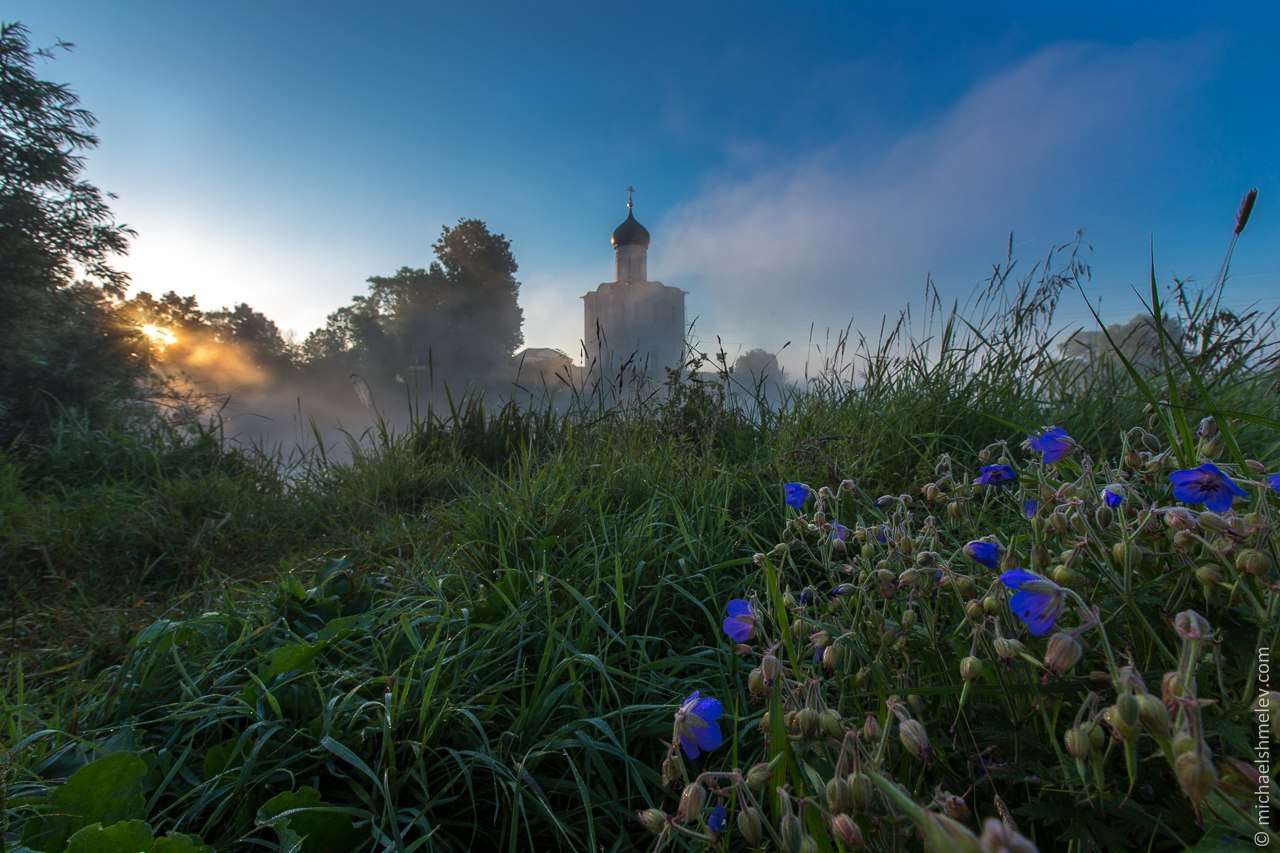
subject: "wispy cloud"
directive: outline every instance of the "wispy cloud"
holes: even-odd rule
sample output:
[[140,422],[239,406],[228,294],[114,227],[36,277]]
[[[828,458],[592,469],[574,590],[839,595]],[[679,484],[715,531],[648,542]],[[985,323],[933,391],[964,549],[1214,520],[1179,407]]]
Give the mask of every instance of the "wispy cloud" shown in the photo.
[[[1057,44],[1041,50],[1019,64],[980,81],[942,113],[903,132],[869,154],[864,139],[843,138],[758,171],[708,181],[700,192],[658,224],[652,268],[689,291],[712,316],[701,332],[781,346],[781,328],[843,326],[851,317],[867,328],[920,293],[927,273],[963,296],[999,256],[1010,230],[1053,231],[1033,255],[1086,226],[1098,188],[1129,180],[1136,195],[1150,176],[1141,170],[1144,146],[1161,144],[1182,94],[1193,88],[1213,47],[1205,40],[1114,47],[1092,44]],[[1064,224],[1064,209],[1077,220]]]

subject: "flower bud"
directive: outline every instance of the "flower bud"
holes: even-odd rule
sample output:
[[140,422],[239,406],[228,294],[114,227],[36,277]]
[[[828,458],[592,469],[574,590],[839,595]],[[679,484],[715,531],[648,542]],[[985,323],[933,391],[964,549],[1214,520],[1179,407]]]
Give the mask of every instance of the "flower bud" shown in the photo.
[[1059,536],[1065,536],[1069,531],[1069,525],[1065,513],[1059,509],[1055,509],[1049,517],[1048,523],[1051,529]]
[[985,820],[980,841],[981,849],[985,853],[1038,853],[1038,849],[1032,842],[1021,835],[1013,828],[1005,825],[1000,819],[992,817]]
[[878,742],[883,734],[877,718],[873,713],[867,713],[861,730],[861,734],[864,740],[868,742]]
[[1196,805],[1203,801],[1214,788],[1218,779],[1216,770],[1207,755],[1208,749],[1202,745],[1201,749],[1193,749],[1178,756],[1175,762],[1175,774],[1185,795]]
[[826,785],[825,790],[828,809],[836,813],[847,811],[851,806],[849,788],[845,779],[837,776],[829,780]]
[[801,848],[805,835],[801,821],[796,815],[788,812],[781,817],[779,824],[779,833],[782,843],[782,849],[788,853],[800,853]]
[[1080,659],[1083,653],[1083,649],[1080,643],[1070,634],[1059,632],[1051,636],[1047,644],[1044,661],[1045,666],[1055,674],[1061,677],[1071,670]]
[[1051,563],[1049,551],[1043,543],[1036,543],[1031,550],[1031,561],[1035,569],[1043,570]]
[[962,517],[963,511],[961,504],[956,501],[950,501],[947,506],[947,514],[954,520],[958,520]]
[[673,751],[664,760],[661,767],[661,772],[663,784],[669,787],[674,787],[683,781],[685,777],[685,770],[683,762],[678,753]]
[[917,614],[915,610],[911,609],[907,609],[902,614],[900,618],[900,625],[905,630],[910,630],[916,622],[917,618]]
[[657,808],[651,808],[646,810],[637,812],[637,817],[641,824],[652,833],[656,835],[660,834],[665,827],[667,819],[665,814]]
[[1208,640],[1212,633],[1212,628],[1206,619],[1194,610],[1186,610],[1177,614],[1174,619],[1174,629],[1183,640],[1200,641]]
[[801,736],[807,739],[812,739],[817,734],[820,724],[820,720],[818,712],[812,708],[807,707],[799,710],[796,715],[796,726]]
[[1206,586],[1212,586],[1224,583],[1225,577],[1220,567],[1215,564],[1207,563],[1198,567],[1195,572],[1196,576],[1200,583]]
[[686,785],[682,793],[676,815],[676,820],[687,823],[696,821],[700,815],[706,802],[707,793],[705,788],[698,780]]
[[940,562],[940,556],[937,552],[929,550],[924,550],[919,553],[916,558],[916,566],[922,568],[936,568]]
[[1205,510],[1198,513],[1197,522],[1201,528],[1211,530],[1217,532],[1223,532],[1228,529],[1228,525],[1225,519],[1220,515],[1214,512]]
[[1112,508],[1106,505],[1100,505],[1095,509],[1094,516],[1095,522],[1099,529],[1104,530],[1110,527],[1114,520],[1114,512]]
[[777,680],[781,674],[782,667],[779,659],[771,652],[765,654],[762,659],[760,669],[763,675],[766,686],[772,686]]
[[844,647],[836,645],[830,645],[823,649],[822,660],[823,667],[828,670],[833,670],[843,661],[845,654]]
[[867,810],[871,802],[873,791],[873,784],[869,777],[859,771],[855,770],[846,776],[846,783],[848,788],[850,806],[855,813],[862,813]]
[[1165,674],[1162,678],[1162,699],[1168,706],[1179,699],[1187,697],[1188,692],[1181,674],[1175,670]]
[[837,740],[842,740],[845,734],[843,724],[840,716],[834,709],[828,708],[820,713],[819,718],[821,731],[828,737]]
[[941,792],[938,797],[944,812],[948,817],[958,821],[964,821],[968,819],[970,815],[970,810],[963,798],[947,792]]
[[1241,551],[1236,555],[1235,564],[1239,571],[1257,577],[1262,577],[1269,573],[1275,565],[1269,554],[1259,550],[1250,548]]
[[1069,755],[1073,758],[1079,760],[1087,758],[1092,751],[1092,745],[1086,733],[1079,726],[1073,726],[1064,733],[1064,745]]
[[899,722],[899,738],[904,747],[917,758],[927,759],[932,752],[926,731],[921,723],[913,719],[906,719]]
[[989,616],[993,616],[999,614],[1002,609],[1001,602],[998,596],[994,595],[986,595],[981,601],[982,608],[984,613]]
[[964,657],[960,664],[960,674],[962,679],[966,681],[974,681],[981,678],[983,671],[983,662],[978,658],[972,655]]
[[750,767],[745,775],[746,784],[754,791],[762,790],[772,779],[773,772],[768,763],[764,762],[760,762]]
[[1077,587],[1083,584],[1084,579],[1082,575],[1073,569],[1065,565],[1058,565],[1053,570],[1050,576],[1052,580],[1060,586],[1072,588]]
[[754,696],[758,696],[764,694],[767,690],[764,676],[761,668],[757,667],[750,671],[748,678],[748,686],[750,693]]
[[977,600],[971,600],[965,603],[965,614],[968,619],[974,622],[980,622],[985,618],[986,613],[981,602]]
[[1001,637],[998,637],[992,642],[997,655],[1003,663],[1010,664],[1022,654],[1025,652],[1025,646],[1019,640]]
[[1164,518],[1166,523],[1170,528],[1181,531],[1193,530],[1196,526],[1196,516],[1194,512],[1184,507],[1171,507],[1164,514]]
[[1123,692],[1117,698],[1116,709],[1119,720],[1125,727],[1131,729],[1139,724],[1140,716],[1140,710],[1137,697],[1132,692]]
[[1157,738],[1169,737],[1171,726],[1168,712],[1163,702],[1157,697],[1151,694],[1140,694],[1137,698],[1139,718],[1146,731]]
[[921,828],[925,850],[940,853],[981,853],[980,843],[976,835],[961,823],[945,815],[931,811],[924,811],[925,820]]
[[763,815],[757,807],[750,806],[738,812],[737,823],[739,832],[750,847],[759,847],[763,841]]
[[840,843],[849,848],[859,849],[865,846],[864,840],[861,831],[854,820],[848,814],[836,814],[832,820],[832,833]]

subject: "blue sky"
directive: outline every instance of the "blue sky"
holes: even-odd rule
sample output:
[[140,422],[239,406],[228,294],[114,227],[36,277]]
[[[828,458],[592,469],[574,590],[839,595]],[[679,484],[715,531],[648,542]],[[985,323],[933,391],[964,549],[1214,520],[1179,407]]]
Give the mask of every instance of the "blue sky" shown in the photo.
[[[720,336],[729,354],[792,342],[783,363],[795,370],[810,338],[849,324],[871,333],[910,301],[920,305],[927,275],[946,297],[963,301],[1005,256],[1010,234],[1022,269],[1083,230],[1094,275],[1089,290],[1111,321],[1133,316],[1154,248],[1157,276],[1212,280],[1223,257],[1242,193],[1259,186],[1259,204],[1235,254],[1228,305],[1274,307],[1280,299],[1280,69],[1273,60],[1280,16],[1274,3],[1240,3],[1212,12],[1205,3],[951,3],[719,2],[569,3],[95,2],[88,0],[9,0],[2,17],[26,23],[37,46],[67,39],[77,49],[40,68],[43,77],[69,83],[99,120],[100,147],[88,155],[88,178],[119,196],[113,210],[140,233],[125,266],[139,291],[193,293],[206,309],[245,301],[302,337],[365,288],[365,278],[428,263],[441,226],[474,216],[508,237],[520,268],[527,344],[579,351],[583,294],[614,275],[609,233],[626,216],[626,186],[636,186],[635,215],[651,231],[650,277],[688,290],[688,314],[708,347]],[[1086,323],[1084,303],[1069,299],[1062,322]]]

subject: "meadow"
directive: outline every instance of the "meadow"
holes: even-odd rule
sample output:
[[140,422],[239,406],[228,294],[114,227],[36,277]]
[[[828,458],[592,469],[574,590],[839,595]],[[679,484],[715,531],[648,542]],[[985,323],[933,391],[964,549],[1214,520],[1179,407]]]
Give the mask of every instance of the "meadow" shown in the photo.
[[1258,810],[1270,650],[1278,648],[1275,527],[1280,496],[1280,376],[1271,315],[1220,310],[1227,274],[1200,293],[1150,284],[1151,348],[1102,347],[1089,359],[1064,357],[1053,311],[1064,300],[1087,300],[1087,271],[1067,245],[1025,271],[1005,263],[967,306],[944,306],[935,296],[871,340],[849,332],[835,343],[806,390],[771,400],[697,353],[659,388],[610,398],[582,387],[564,409],[469,399],[415,411],[408,425],[351,437],[349,463],[312,451],[288,459],[226,443],[215,425],[156,419],[111,433],[66,423],[34,452],[0,457],[0,548],[6,593],[0,820],[5,850],[743,850],[1176,850],[1250,846],[1270,818]]

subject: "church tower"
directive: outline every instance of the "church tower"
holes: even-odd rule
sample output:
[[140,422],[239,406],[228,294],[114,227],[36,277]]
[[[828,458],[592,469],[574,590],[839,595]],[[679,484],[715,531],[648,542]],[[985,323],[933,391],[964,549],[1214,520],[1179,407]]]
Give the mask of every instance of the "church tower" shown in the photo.
[[628,187],[628,216],[614,231],[611,240],[615,255],[616,281],[603,283],[583,297],[585,310],[584,342],[587,368],[610,374],[625,366],[653,376],[662,376],[664,369],[679,365],[684,354],[685,314],[685,291],[647,279],[647,254],[651,234],[634,218],[632,188]]

